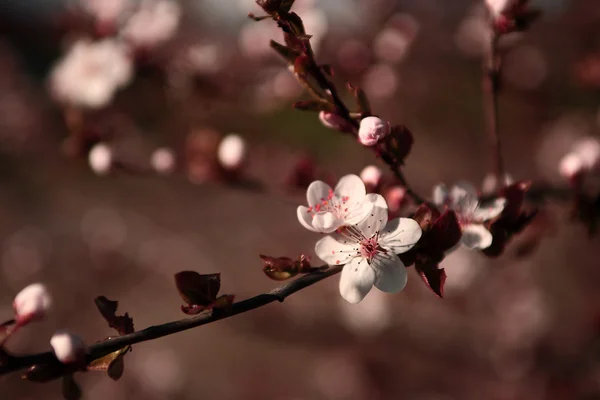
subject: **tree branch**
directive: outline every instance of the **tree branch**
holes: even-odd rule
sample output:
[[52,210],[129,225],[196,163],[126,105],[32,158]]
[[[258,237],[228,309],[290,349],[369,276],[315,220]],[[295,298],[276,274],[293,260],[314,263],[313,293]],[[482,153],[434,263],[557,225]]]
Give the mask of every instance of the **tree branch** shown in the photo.
[[[211,323],[259,308],[276,301],[283,302],[285,298],[322,280],[337,274],[342,270],[342,266],[323,267],[325,271],[320,269],[305,275],[293,281],[276,288],[270,291],[233,304],[229,312],[218,310],[207,311],[196,316],[149,327],[140,331],[106,340],[89,346],[86,358],[87,362],[97,359],[127,346],[163,337]],[[0,375],[5,374],[37,365],[45,365],[60,364],[53,352],[47,352],[31,355],[15,356],[7,354],[0,366]]]

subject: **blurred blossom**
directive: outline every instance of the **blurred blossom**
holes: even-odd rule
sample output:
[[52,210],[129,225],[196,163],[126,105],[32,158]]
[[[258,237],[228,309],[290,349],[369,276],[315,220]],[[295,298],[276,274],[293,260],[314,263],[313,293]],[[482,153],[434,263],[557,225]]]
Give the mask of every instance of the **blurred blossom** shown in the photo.
[[242,165],[245,160],[246,154],[246,144],[242,137],[236,134],[230,134],[221,140],[218,149],[218,158],[220,163],[225,169],[232,170],[238,169]]
[[3,244],[2,259],[2,267],[5,279],[12,287],[17,288],[21,287],[24,281],[30,280],[33,276],[39,273],[43,268],[50,249],[47,236],[41,230],[31,227],[26,227],[19,230],[7,237]]
[[138,47],[152,47],[160,44],[170,39],[175,33],[179,25],[181,16],[181,8],[178,2],[174,0],[142,0],[140,7],[128,20],[122,30],[122,35],[129,41]]
[[338,46],[337,55],[338,63],[342,69],[350,73],[356,74],[362,72],[369,66],[371,58],[371,50],[366,43],[358,39],[349,39],[344,41]]
[[367,191],[371,191],[379,185],[382,175],[381,169],[373,165],[366,166],[361,172],[360,175],[361,180],[364,182],[366,187],[367,187]]
[[378,291],[372,291],[360,304],[351,304],[339,297],[338,304],[341,319],[345,326],[350,330],[360,335],[369,335],[376,334],[391,326],[392,320],[392,314],[391,305],[389,302],[390,298],[384,292]]
[[157,149],[152,153],[150,162],[152,166],[155,171],[161,174],[168,174],[174,171],[175,165],[175,154],[172,149],[163,147]]
[[191,132],[186,138],[185,148],[186,156],[186,164],[188,179],[194,183],[203,183],[216,178],[216,167],[218,162],[217,155],[217,150],[221,139],[219,133],[210,129],[204,129]]
[[221,50],[217,44],[206,44],[202,45],[198,44],[189,47],[187,51],[187,59],[193,72],[201,74],[211,74],[217,72],[221,67],[222,61]]
[[411,43],[411,38],[403,32],[394,28],[384,28],[376,37],[373,44],[375,55],[382,61],[394,63],[399,63],[404,57]]
[[596,137],[585,137],[575,142],[572,151],[579,156],[581,160],[583,165],[586,169],[590,170],[594,169],[598,167],[600,163],[600,140]]
[[540,50],[532,46],[521,46],[507,53],[504,62],[504,76],[507,82],[520,89],[531,90],[538,88],[546,78],[548,73],[548,69],[546,60]]
[[124,245],[127,238],[127,227],[121,216],[116,210],[109,208],[95,208],[86,212],[82,218],[80,228],[83,241],[88,245],[91,251],[101,253],[117,251]]
[[404,203],[406,199],[406,189],[401,186],[394,186],[385,190],[385,194],[384,192],[384,197],[388,205],[390,212],[394,213],[398,212]]
[[302,87],[292,73],[287,69],[283,69],[274,76],[273,81],[273,94],[281,99],[287,100],[295,98],[301,95],[303,91]]
[[393,15],[388,22],[388,26],[392,27],[400,31],[411,41],[415,39],[420,29],[420,24],[418,20],[412,15],[403,13]]
[[581,159],[577,154],[573,153],[568,153],[560,160],[559,165],[559,171],[560,175],[569,180],[574,178],[578,175],[583,171],[583,163]]
[[105,39],[98,41],[92,41],[85,39],[79,39],[71,48],[64,58],[57,63],[51,72],[50,81],[51,89],[55,97],[59,100],[73,105],[94,108],[100,108],[106,106],[112,99],[116,90],[127,85],[133,77],[133,65],[126,46],[122,43],[113,39]]
[[472,57],[479,57],[485,53],[488,50],[492,33],[488,24],[483,17],[470,15],[461,21],[459,26],[455,34],[454,39],[456,45],[459,50],[466,55]]
[[281,41],[281,34],[275,24],[268,21],[257,22],[251,21],[243,26],[239,34],[239,45],[240,49],[244,55],[250,58],[261,58],[267,56],[274,56],[275,53],[270,46],[270,40]]
[[485,0],[487,6],[492,14],[493,15],[497,17],[498,16],[505,10],[509,2],[509,0]]
[[112,166],[113,160],[113,150],[107,144],[103,143],[98,143],[92,147],[88,155],[88,162],[91,168],[96,174],[101,175],[105,175],[110,172]]
[[365,73],[363,80],[363,88],[369,97],[378,98],[382,98],[380,99],[391,97],[397,89],[399,79],[396,72],[393,67],[387,64],[376,64],[369,68]]
[[132,5],[132,0],[81,0],[82,7],[99,22],[114,22],[121,16],[128,6]]
[[35,283],[29,285],[21,290],[15,297],[13,301],[13,307],[18,325],[24,325],[32,321],[43,318],[52,305],[52,299],[45,285],[40,283]]
[[151,351],[143,352],[133,352],[129,358],[134,366],[132,369],[137,375],[142,387],[146,388],[148,393],[158,393],[162,395],[167,395],[176,393],[182,389],[186,379],[186,373],[177,355],[173,350],[165,348],[159,348]]

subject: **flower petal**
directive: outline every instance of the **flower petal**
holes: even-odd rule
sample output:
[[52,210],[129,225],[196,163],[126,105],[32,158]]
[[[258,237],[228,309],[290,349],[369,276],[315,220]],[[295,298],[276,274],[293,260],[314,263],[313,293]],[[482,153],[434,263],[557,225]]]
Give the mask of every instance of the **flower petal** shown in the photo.
[[321,212],[314,215],[312,222],[314,229],[319,232],[325,233],[329,233],[333,232],[344,224],[344,220],[337,218],[333,213],[329,212]]
[[348,207],[348,211],[344,219],[344,225],[354,225],[360,222],[364,219],[371,214],[374,206],[374,202],[368,201],[366,200],[362,202]]
[[488,247],[492,244],[493,238],[492,234],[486,229],[484,225],[478,224],[470,224],[463,227],[463,232],[461,242],[465,247],[472,249],[484,249]]
[[359,303],[368,293],[371,289],[376,279],[375,271],[368,265],[367,260],[361,257],[358,257],[353,259],[350,263],[346,264],[342,270],[339,285],[340,293],[344,299],[350,303],[355,304]]
[[359,245],[341,242],[341,238],[337,239],[332,236],[325,236],[316,243],[315,248],[315,252],[320,259],[330,265],[337,265],[344,264],[351,260],[356,254],[356,249]]
[[381,232],[379,241],[380,245],[396,254],[404,253],[413,247],[421,237],[423,231],[417,221],[409,218],[396,218],[388,223]]
[[339,197],[343,197],[348,196],[350,202],[362,202],[366,194],[366,189],[363,181],[356,175],[350,174],[341,178],[336,186],[334,191],[335,195]]
[[318,180],[312,182],[309,186],[307,190],[307,199],[309,206],[313,206],[320,203],[324,199],[328,197],[331,190],[330,186],[324,182]]
[[433,192],[433,199],[432,199],[435,205],[440,206],[444,205],[447,199],[448,195],[448,191],[447,187],[443,184],[439,184],[434,187]]
[[370,238],[380,231],[384,228],[387,222],[388,218],[388,213],[387,204],[385,208],[377,206],[377,202],[370,213],[367,217],[357,224],[358,227],[366,238]]
[[385,254],[382,253],[376,256],[372,262],[377,274],[375,285],[379,290],[389,293],[398,293],[406,286],[408,273],[405,266],[397,255],[389,253]]
[[473,185],[462,180],[452,187],[450,194],[453,209],[461,214],[470,215],[476,210],[479,203],[478,195],[477,191]]
[[308,208],[304,206],[299,206],[297,209],[297,216],[300,223],[307,229],[314,232],[318,232],[317,231],[312,225],[313,216],[312,215],[308,210]]
[[473,214],[473,218],[478,221],[486,221],[495,218],[501,214],[504,209],[506,205],[506,198],[496,198],[494,200],[480,204]]
[[366,200],[373,203],[375,205],[374,206],[387,209],[388,207],[387,203],[385,199],[382,195],[378,194],[371,193],[366,195]]

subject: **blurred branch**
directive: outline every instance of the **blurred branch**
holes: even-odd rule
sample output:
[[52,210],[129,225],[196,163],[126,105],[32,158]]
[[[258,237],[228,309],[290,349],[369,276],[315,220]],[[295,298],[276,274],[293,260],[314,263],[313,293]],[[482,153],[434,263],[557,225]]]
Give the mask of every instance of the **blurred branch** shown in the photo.
[[[337,274],[342,270],[342,266],[323,267],[318,270],[305,275],[295,280],[270,291],[233,304],[230,310],[226,311],[220,310],[210,310],[191,318],[187,318],[150,327],[140,331],[106,340],[89,346],[86,357],[88,363],[92,361],[130,345],[152,340],[208,324],[262,307],[276,301],[283,302],[287,297],[320,281]],[[37,365],[51,366],[56,365],[62,365],[56,358],[53,352],[47,352],[32,355],[14,356],[7,353],[0,363],[0,375],[5,374]]]

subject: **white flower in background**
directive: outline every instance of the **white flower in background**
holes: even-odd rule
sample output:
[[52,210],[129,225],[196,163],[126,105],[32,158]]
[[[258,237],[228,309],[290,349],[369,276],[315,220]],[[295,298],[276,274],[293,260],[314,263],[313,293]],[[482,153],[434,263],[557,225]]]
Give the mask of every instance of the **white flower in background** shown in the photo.
[[140,47],[151,47],[162,43],[173,37],[179,25],[181,14],[181,7],[176,1],[170,0],[144,0],[141,4],[139,10],[129,18],[122,30],[122,35],[133,44]]
[[113,156],[113,151],[107,144],[103,143],[98,143],[92,147],[88,155],[88,162],[91,168],[95,173],[99,175],[104,175],[111,171],[110,170],[112,166]]
[[581,159],[577,154],[573,153],[568,153],[560,160],[559,165],[559,172],[563,177],[568,179],[572,179],[581,173],[584,169],[583,163]]
[[594,137],[584,137],[584,138],[577,140],[573,146],[571,151],[562,158],[559,164],[559,171],[562,176],[566,178],[571,179],[580,174],[590,172],[599,168],[600,166],[600,141]]
[[50,343],[57,358],[61,363],[66,364],[82,361],[85,355],[85,345],[83,341],[79,336],[63,331],[58,331],[51,337]]
[[245,160],[246,154],[246,144],[242,137],[236,134],[229,134],[220,141],[217,153],[219,162],[225,169],[232,170],[238,169],[242,165]]
[[174,171],[176,161],[175,160],[175,154],[171,148],[162,147],[158,148],[152,153],[150,162],[153,169],[157,172],[164,175],[169,174]]
[[97,20],[101,22],[109,22],[116,21],[122,14],[125,10],[127,6],[131,4],[131,0],[82,0],[82,7]]
[[43,284],[37,283],[26,287],[17,294],[13,302],[13,306],[16,316],[17,323],[20,325],[24,325],[31,321],[43,318],[50,307],[51,307],[52,301],[51,297],[46,288]]
[[419,225],[415,220],[406,218],[398,218],[388,222],[388,210],[384,200],[381,197],[368,217],[357,224],[344,227],[337,232],[318,241],[314,248],[317,256],[330,265],[338,265],[345,264],[342,270],[339,286],[342,297],[347,301],[354,304],[359,303],[368,293],[374,285],[380,290],[389,293],[397,293],[405,287],[407,280],[407,273],[404,265],[397,254],[406,252],[414,246],[421,237],[422,231]]
[[322,181],[315,181],[310,184],[307,190],[307,198],[309,207],[299,206],[297,210],[297,215],[300,222],[305,228],[315,232],[330,233],[343,226],[356,224],[367,217],[372,211],[377,201],[386,203],[380,195],[372,194],[367,195],[365,185],[357,175],[345,175],[338,183],[334,189]]
[[54,68],[51,74],[50,81],[51,88],[55,96],[60,100],[73,105],[94,108],[100,108],[106,105],[111,101],[116,90],[127,85],[133,77],[133,65],[126,46],[114,39],[105,39],[98,41],[92,41],[81,39],[75,43],[65,56]]
[[480,201],[476,189],[470,184],[466,182],[459,182],[448,191],[444,184],[440,184],[434,188],[433,199],[434,203],[440,207],[444,206],[455,211],[462,229],[461,243],[466,247],[473,249],[484,249],[490,246],[493,240],[493,236],[484,225],[485,222],[493,219],[499,216],[505,207],[506,202],[506,198],[497,198],[483,204]]
[[373,146],[380,140],[389,134],[391,130],[389,122],[383,120],[377,117],[373,116],[369,116],[361,120],[358,134],[360,143],[366,146]]
[[510,1],[511,0],[485,0],[487,6],[490,11],[494,17],[498,17],[507,7]]
[[373,188],[378,186],[382,177],[382,173],[381,169],[373,165],[366,166],[361,172],[360,175],[361,180],[367,185],[373,187]]

